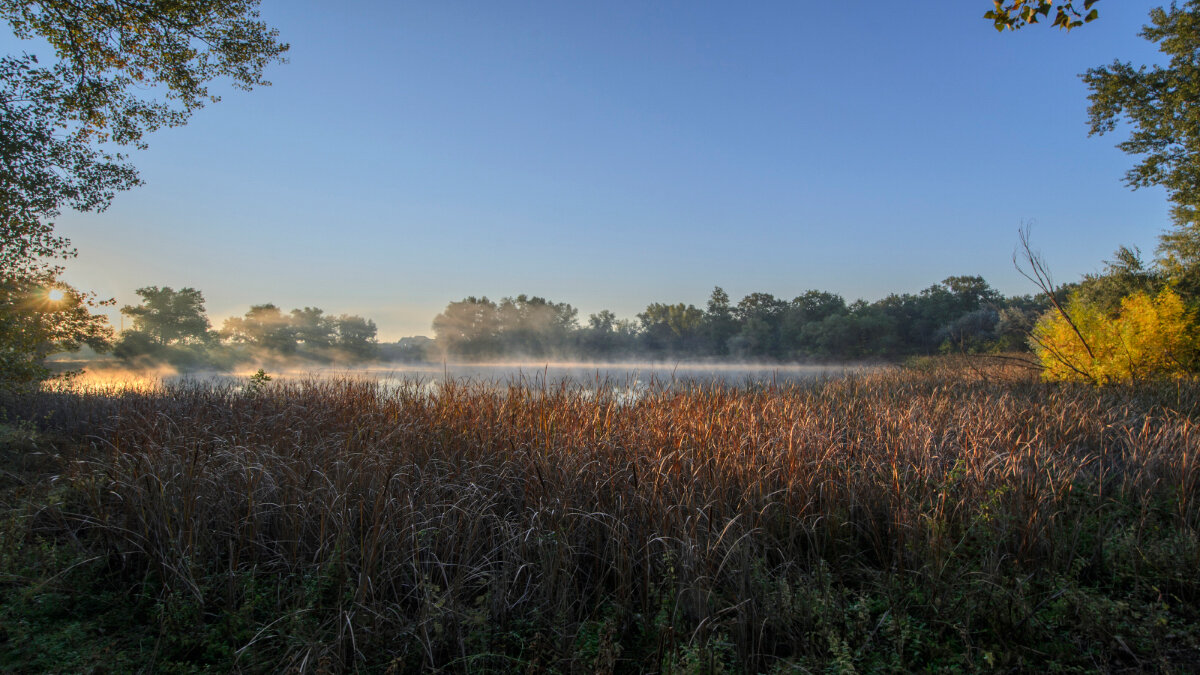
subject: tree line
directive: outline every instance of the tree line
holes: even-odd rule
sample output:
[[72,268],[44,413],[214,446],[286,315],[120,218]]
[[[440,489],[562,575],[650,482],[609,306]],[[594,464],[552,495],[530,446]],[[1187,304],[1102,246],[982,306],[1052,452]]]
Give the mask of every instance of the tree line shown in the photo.
[[132,320],[131,328],[122,332],[113,347],[114,356],[131,365],[167,364],[178,368],[231,367],[245,361],[276,361],[296,359],[317,363],[360,362],[374,359],[377,354],[377,327],[373,321],[356,315],[329,315],[319,308],[306,306],[287,313],[272,303],[253,305],[243,316],[226,319],[220,329],[213,329],[207,316],[203,294],[195,289],[150,286],[136,290],[142,303],[122,307],[121,313]]
[[1041,292],[1004,297],[979,276],[952,276],[917,293],[892,294],[875,302],[860,300],[848,303],[838,294],[813,289],[789,300],[760,292],[750,293],[735,304],[721,287],[714,288],[704,308],[682,303],[651,303],[633,319],[621,319],[608,309],[592,314],[582,325],[573,306],[523,294],[496,302],[481,296],[451,302],[433,321],[435,340],[425,355],[456,360],[571,358],[598,360],[643,359],[711,359],[787,361],[889,359],[944,353],[1032,352],[1047,379],[1088,381],[1095,384],[1200,373],[1200,238],[1181,228],[1162,235],[1155,259],[1146,263],[1138,250],[1121,246],[1100,273],[1085,275],[1080,281],[1056,287],[1044,260],[1030,248],[1027,232],[1021,238],[1024,259],[1019,266]]
[[974,352],[1026,350],[1026,336],[1040,315],[1050,307],[1048,301],[1031,296],[1004,297],[979,276],[952,276],[917,293],[893,294],[873,303],[861,300],[849,303],[838,294],[813,289],[791,300],[760,292],[750,293],[735,304],[721,287],[714,288],[704,308],[682,303],[651,303],[633,319],[621,319],[608,309],[591,315],[581,326],[574,306],[522,294],[495,302],[485,297],[469,297],[449,304],[433,321],[437,352],[447,358],[470,360],[518,357],[608,359],[631,358],[705,358],[790,360],[888,358],[953,351]]

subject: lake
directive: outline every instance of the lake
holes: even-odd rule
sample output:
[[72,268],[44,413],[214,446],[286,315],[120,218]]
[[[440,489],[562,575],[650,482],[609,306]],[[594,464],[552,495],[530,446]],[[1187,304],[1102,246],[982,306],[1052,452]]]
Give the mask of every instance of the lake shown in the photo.
[[[526,362],[450,363],[401,363],[375,364],[363,367],[324,367],[315,365],[287,368],[263,366],[274,381],[327,377],[369,378],[397,384],[416,381],[432,389],[449,380],[461,383],[502,386],[521,384],[539,387],[569,385],[591,388],[599,386],[637,393],[655,387],[669,388],[677,384],[781,385],[868,372],[882,367],[874,364],[840,364],[818,365],[787,364],[626,362],[609,363],[587,362]],[[178,373],[170,370],[150,371],[111,369],[96,369],[85,372],[77,381],[84,385],[143,387],[158,382],[172,383],[183,381],[243,381],[257,370],[257,366],[232,373],[206,372]]]

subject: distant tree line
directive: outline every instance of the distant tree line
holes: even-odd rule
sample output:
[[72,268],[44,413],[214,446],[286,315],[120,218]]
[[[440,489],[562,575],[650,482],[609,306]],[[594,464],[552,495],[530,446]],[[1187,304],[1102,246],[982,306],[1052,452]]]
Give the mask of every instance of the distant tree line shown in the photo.
[[619,319],[609,309],[590,315],[582,326],[577,319],[577,310],[569,304],[523,295],[495,301],[473,297],[450,303],[433,321],[437,353],[448,358],[470,360],[519,357],[616,358],[711,358],[784,360],[890,358],[946,352],[1026,351],[1028,331],[1051,304],[1034,296],[1003,297],[979,276],[954,276],[915,294],[893,294],[873,303],[860,300],[848,304],[841,295],[814,289],[790,300],[765,293],[750,293],[734,305],[725,290],[715,287],[704,309],[688,304],[652,303],[633,320]]
[[202,293],[196,289],[149,286],[135,291],[142,298],[140,305],[123,307],[120,312],[132,320],[132,327],[121,333],[114,347],[114,355],[127,363],[140,365],[167,364],[177,367],[230,367],[244,361],[279,361],[296,359],[319,363],[367,361],[377,357],[377,328],[373,321],[354,315],[330,316],[317,307],[306,307],[285,313],[274,304],[253,305],[243,316],[227,319],[219,330],[213,329],[207,316]]

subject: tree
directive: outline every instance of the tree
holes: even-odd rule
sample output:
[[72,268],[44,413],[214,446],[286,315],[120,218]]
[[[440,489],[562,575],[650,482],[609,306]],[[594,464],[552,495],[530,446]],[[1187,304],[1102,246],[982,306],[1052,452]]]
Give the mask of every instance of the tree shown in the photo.
[[1174,204],[1173,216],[1177,226],[1195,225],[1200,204],[1200,52],[1200,0],[1188,0],[1181,9],[1173,2],[1168,11],[1158,7],[1150,12],[1151,24],[1143,27],[1140,36],[1159,45],[1160,52],[1169,57],[1169,66],[1136,67],[1127,62],[1114,61],[1111,65],[1088,70],[1082,77],[1090,90],[1089,122],[1091,136],[1113,132],[1122,119],[1132,127],[1129,138],[1116,146],[1125,152],[1142,158],[1126,175],[1126,183],[1133,189],[1161,184]]
[[1158,272],[1175,288],[1186,301],[1194,305],[1200,305],[1200,220],[1192,218],[1191,222],[1177,226],[1173,231],[1163,233],[1160,237],[1155,264]]
[[375,357],[377,353],[377,327],[373,321],[354,315],[340,315],[333,321],[336,337],[336,346],[345,354],[357,359],[370,359]]
[[708,351],[716,355],[728,355],[728,341],[739,332],[739,324],[734,318],[729,296],[720,286],[714,288],[707,303],[704,318],[703,332],[705,336]]
[[82,210],[103,210],[116,192],[138,185],[137,171],[107,145],[146,147],[145,135],[159,128],[184,124],[195,110],[220,99],[208,91],[208,83],[220,77],[243,89],[270,84],[262,78],[265,66],[281,59],[288,46],[277,41],[278,33],[259,20],[256,0],[0,0],[0,17],[9,22],[18,39],[42,39],[52,47],[55,59],[41,59],[34,54],[0,57],[0,152],[5,168],[0,173],[0,262],[29,255],[70,255],[69,243],[53,236],[48,222],[66,206]]
[[302,309],[293,309],[290,314],[290,321],[295,339],[302,343],[307,350],[319,352],[331,348],[337,340],[338,334],[336,320],[326,316],[320,308],[306,306]]
[[226,320],[221,330],[222,336],[232,342],[263,350],[278,355],[292,355],[296,350],[296,341],[295,332],[289,319],[274,303],[250,306],[244,317],[233,317]]
[[176,291],[169,287],[152,286],[136,289],[143,302],[137,306],[126,305],[120,312],[132,319],[132,327],[122,333],[114,348],[114,355],[129,363],[136,364],[165,362],[186,369],[208,360],[208,347],[213,340],[209,321],[205,313],[204,298],[200,291],[186,287]]
[[757,292],[743,297],[732,311],[732,315],[740,325],[740,332],[730,345],[730,352],[740,357],[763,356],[778,356],[780,351],[779,336],[782,321],[789,304],[785,301],[775,298],[772,294]]
[[1039,23],[1041,19],[1048,18],[1054,12],[1053,26],[1068,30],[1080,26],[1097,18],[1099,12],[1092,7],[1099,0],[1083,0],[1081,4],[1082,11],[1076,8],[1074,0],[1055,2],[1051,0],[993,0],[994,8],[984,14],[984,18],[992,20],[994,26],[998,31],[1015,30],[1030,24]]
[[432,325],[436,341],[443,352],[449,355],[472,357],[494,356],[499,350],[499,341],[497,305],[486,297],[478,298],[471,296],[461,301],[449,303],[444,311],[434,318]]
[[934,342],[939,343],[939,349],[944,352],[977,353],[992,348],[998,341],[997,329],[1001,320],[1000,312],[995,307],[984,307],[961,315],[940,328],[934,334]]
[[1097,307],[1104,312],[1113,313],[1118,311],[1124,298],[1139,292],[1155,294],[1164,286],[1164,278],[1158,271],[1146,267],[1140,256],[1140,251],[1122,246],[1114,254],[1114,260],[1105,261],[1105,269],[1100,274],[1086,274],[1074,291],[1082,302]]
[[124,306],[120,312],[133,320],[132,331],[144,334],[160,345],[195,344],[206,342],[209,337],[210,324],[205,312],[204,297],[200,291],[186,287],[176,291],[169,287],[152,286],[137,289],[136,293],[143,299],[139,306]]
[[616,323],[618,319],[612,311],[605,309],[597,313],[589,315],[588,325],[588,329],[597,333],[601,333],[605,334],[613,332]]
[[[227,78],[234,86],[245,89],[268,84],[262,77],[264,66],[281,59],[288,46],[277,42],[277,33],[258,20],[255,0],[0,0],[0,17],[9,22],[18,39],[42,39],[53,47],[57,61],[47,66],[33,54],[3,57],[0,68],[3,82],[0,122],[5,132],[0,147],[7,166],[18,167],[4,172],[6,198],[36,217],[53,217],[64,204],[86,210],[106,207],[115,191],[136,185],[136,172],[121,156],[98,148],[101,143],[145,147],[144,135],[161,127],[183,125],[194,111],[220,99],[206,87],[214,79]],[[150,97],[160,91],[163,99]]]
[[44,364],[45,358],[54,353],[73,351],[86,344],[97,350],[104,350],[113,336],[104,316],[91,312],[97,303],[91,295],[81,293],[49,276],[28,275],[0,278],[0,375],[0,386],[8,388],[36,383],[50,376],[50,371]]
[[571,332],[577,328],[577,309],[566,303],[555,303],[541,297],[520,294],[514,298],[508,297],[502,299],[496,311],[498,333],[504,345],[504,350],[509,353],[522,353],[534,356],[543,356],[563,349]]
[[[326,316],[320,308],[306,306],[302,309],[293,309],[288,318],[288,338],[304,347],[303,356],[323,360],[334,356],[330,351],[334,349],[340,351],[342,356],[357,359],[374,358],[377,354],[377,328],[374,321],[355,315]],[[284,339],[281,335],[278,340]]]
[[863,300],[856,301],[848,306],[846,311],[831,314],[821,321],[805,325],[802,336],[805,343],[816,354],[823,357],[856,358],[891,354],[897,351],[896,346],[900,341],[895,322],[889,314],[885,300],[875,303],[868,303]]
[[968,312],[976,310],[983,305],[997,302],[1001,297],[981,276],[952,276],[943,280],[940,285],[952,294],[956,298],[958,305],[957,310],[961,312]]
[[637,315],[641,328],[642,339],[651,351],[666,351],[673,353],[694,351],[703,326],[704,313],[693,305],[652,303],[642,312]]
[[817,290],[810,290],[792,300],[785,312],[781,329],[783,340],[787,349],[799,355],[811,355],[823,351],[812,340],[819,333],[815,327],[831,316],[845,313],[847,309],[844,299],[839,295]]
[[104,153],[91,146],[83,132],[62,133],[72,123],[69,108],[57,102],[67,96],[63,82],[36,66],[35,57],[25,56],[19,59],[0,57],[0,159],[4,160],[0,174],[0,270],[10,276],[46,270],[58,272],[46,259],[64,259],[74,255],[68,241],[53,234],[53,225],[47,220],[58,215],[65,205],[83,211],[104,209],[117,191],[127,189],[137,184],[136,174],[130,165],[121,163],[119,156]]
[[589,357],[611,357],[616,354],[636,351],[638,333],[636,325],[632,321],[618,318],[612,311],[606,309],[589,316],[587,326],[577,332],[578,338],[577,343],[583,355]]
[[832,315],[846,312],[846,302],[840,295],[814,289],[794,298],[789,309],[798,317],[801,323],[820,321]]
[[[206,87],[214,79],[225,78],[244,90],[267,83],[261,75],[268,64],[280,60],[288,45],[277,42],[277,33],[258,20],[255,0],[0,0],[0,17],[7,21],[18,38],[44,40],[55,53],[42,57],[28,53],[0,57],[0,283],[16,289],[53,281],[61,269],[51,261],[74,255],[68,240],[54,235],[51,220],[65,208],[100,211],[107,207],[116,193],[138,185],[137,172],[114,146],[146,147],[145,135],[159,128],[184,124],[194,111],[217,99]],[[4,344],[0,350],[16,350],[17,344]],[[95,300],[87,295],[84,305]]]

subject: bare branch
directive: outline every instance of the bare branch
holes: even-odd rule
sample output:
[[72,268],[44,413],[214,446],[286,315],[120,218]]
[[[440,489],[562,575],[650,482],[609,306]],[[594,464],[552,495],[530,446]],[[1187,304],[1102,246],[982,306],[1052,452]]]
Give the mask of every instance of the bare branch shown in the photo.
[[[1047,265],[1041,254],[1033,251],[1030,241],[1030,226],[1023,226],[1018,230],[1019,240],[1018,249],[1014,250],[1013,257],[1014,266],[1021,275],[1033,282],[1046,297],[1055,309],[1067,323],[1083,345],[1090,358],[1095,359],[1093,351],[1070,315],[1057,298],[1055,285]],[[1028,272],[1022,267],[1021,260],[1030,268]]]

